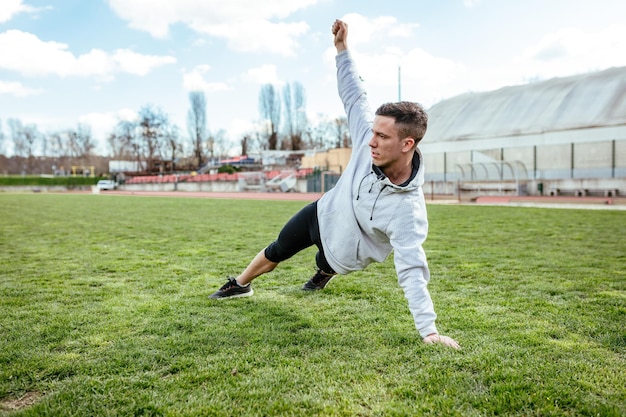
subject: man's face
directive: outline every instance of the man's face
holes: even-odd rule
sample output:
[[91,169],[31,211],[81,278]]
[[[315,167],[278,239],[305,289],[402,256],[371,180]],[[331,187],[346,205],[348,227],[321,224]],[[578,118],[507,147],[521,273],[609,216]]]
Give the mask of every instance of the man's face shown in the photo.
[[403,154],[403,150],[407,145],[405,139],[401,140],[398,136],[398,130],[395,124],[395,119],[388,116],[375,116],[374,122],[372,128],[372,137],[368,144],[371,150],[371,155],[374,165],[380,168],[386,168],[391,167],[400,159]]

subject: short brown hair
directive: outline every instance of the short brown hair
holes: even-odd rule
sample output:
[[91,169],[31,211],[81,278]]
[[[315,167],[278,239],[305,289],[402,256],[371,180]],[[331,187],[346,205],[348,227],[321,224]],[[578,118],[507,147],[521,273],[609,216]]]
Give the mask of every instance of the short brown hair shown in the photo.
[[422,106],[414,102],[403,101],[399,102],[392,102],[383,104],[376,110],[375,114],[379,116],[394,117],[400,138],[411,137],[415,139],[416,143],[419,143],[426,133],[428,120],[428,115]]

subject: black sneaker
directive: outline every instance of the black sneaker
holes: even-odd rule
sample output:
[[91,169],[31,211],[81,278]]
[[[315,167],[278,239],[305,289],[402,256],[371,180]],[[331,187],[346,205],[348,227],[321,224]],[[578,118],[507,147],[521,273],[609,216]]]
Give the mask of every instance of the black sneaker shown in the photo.
[[210,298],[217,299],[230,298],[245,297],[253,295],[253,290],[250,284],[243,286],[239,285],[234,277],[228,277],[228,282],[225,284],[217,291],[210,296]]
[[329,275],[319,270],[318,270],[313,277],[308,280],[304,285],[302,289],[306,291],[310,291],[319,290],[323,289],[330,281],[336,275],[334,274]]

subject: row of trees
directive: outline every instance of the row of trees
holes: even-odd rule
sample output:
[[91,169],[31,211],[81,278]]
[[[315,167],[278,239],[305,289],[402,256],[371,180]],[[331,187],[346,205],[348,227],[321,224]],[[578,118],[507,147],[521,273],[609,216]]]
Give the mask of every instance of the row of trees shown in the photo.
[[[51,168],[55,170],[64,165],[69,168],[73,163],[88,164],[91,156],[93,156],[96,144],[92,136],[90,127],[81,123],[75,128],[70,128],[45,134],[39,131],[36,124],[24,124],[18,119],[9,118],[7,122],[10,136],[13,146],[13,159],[21,162],[14,165],[20,173],[44,173],[41,166],[41,158],[55,160],[59,164],[52,164]],[[0,155],[4,150],[7,139],[0,119]],[[3,171],[7,171],[6,166]]]
[[[298,150],[351,146],[345,118],[331,119],[322,119],[314,125],[308,121],[306,114],[306,102],[304,89],[299,82],[284,85],[281,91],[272,84],[263,85],[259,94],[259,110],[261,121],[256,130],[242,135],[236,143],[229,142],[226,131],[210,132],[207,128],[207,106],[205,92],[195,91],[189,93],[189,108],[187,116],[187,137],[182,135],[179,127],[171,122],[168,115],[159,108],[151,105],[141,107],[135,120],[120,120],[106,138],[110,159],[134,161],[151,173],[158,168],[163,169],[163,162],[168,161],[172,170],[177,168],[198,169],[212,159],[225,156],[234,148],[242,155],[267,150]],[[0,118],[0,154],[4,154],[8,140],[12,141],[13,157],[26,161],[21,170],[37,174],[37,164],[42,158],[58,160],[60,165],[69,166],[73,160],[88,165],[90,157],[95,157],[97,146],[89,126],[80,123],[77,127],[46,133],[40,132],[35,124],[24,124],[18,119],[9,118],[7,122],[9,134],[5,135]]]
[[[310,123],[307,117],[305,91],[302,85],[298,82],[286,84],[281,91],[275,86],[271,84],[262,85],[259,95],[259,110],[261,122],[257,131],[249,132],[241,137],[239,144],[241,156],[252,152],[266,150],[288,150],[297,151],[307,149],[320,149],[337,147],[350,147],[351,143],[345,117],[330,120],[322,118],[315,124]],[[202,162],[215,156],[215,149],[223,146],[224,131],[220,132],[216,135],[207,134],[207,125],[206,98],[203,92],[192,92],[189,94],[190,106],[187,119],[189,134],[193,147],[193,153],[196,164],[200,166]]]

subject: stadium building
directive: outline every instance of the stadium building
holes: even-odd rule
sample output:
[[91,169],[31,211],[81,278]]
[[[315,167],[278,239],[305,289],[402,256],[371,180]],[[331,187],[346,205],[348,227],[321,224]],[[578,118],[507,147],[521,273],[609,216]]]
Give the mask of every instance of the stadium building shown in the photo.
[[439,194],[480,195],[601,195],[609,197],[626,194],[626,66],[593,73],[503,88],[486,93],[468,93],[440,102],[429,109],[429,125],[427,133],[420,146],[426,161],[426,178],[425,191]]

